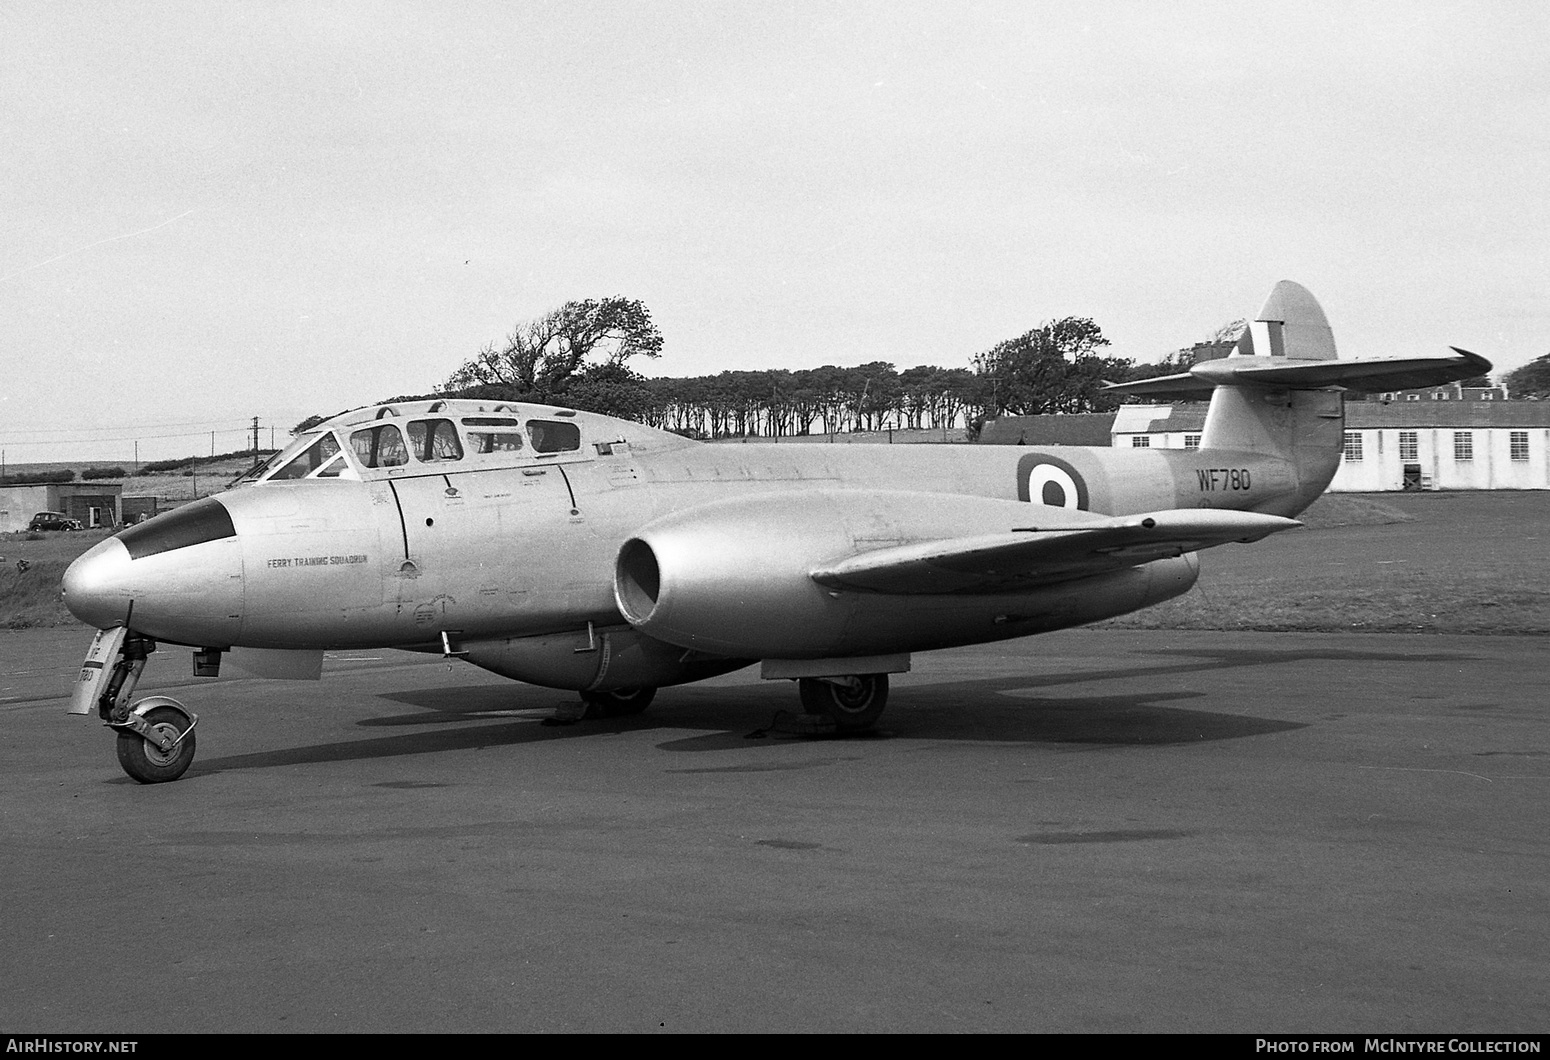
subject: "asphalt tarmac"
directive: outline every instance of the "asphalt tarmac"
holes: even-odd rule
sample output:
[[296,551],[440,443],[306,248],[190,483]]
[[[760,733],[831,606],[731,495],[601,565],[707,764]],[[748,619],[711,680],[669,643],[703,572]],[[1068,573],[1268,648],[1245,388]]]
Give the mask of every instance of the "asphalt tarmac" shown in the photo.
[[139,691],[176,695],[200,715],[198,759],[181,782],[141,787],[120,773],[109,730],[63,711],[89,635],[81,629],[0,633],[0,1033],[243,1031],[956,1031],[1541,1032],[1550,1026],[1550,709],[1550,656],[1542,639],[1081,631],[922,656],[895,687],[879,733],[854,739],[756,735],[780,709],[795,709],[794,687],[745,672],[663,693],[641,718],[558,727],[541,724],[569,694],[513,684],[463,664],[387,651],[331,656],[321,683],[191,679],[186,651],[158,653]]

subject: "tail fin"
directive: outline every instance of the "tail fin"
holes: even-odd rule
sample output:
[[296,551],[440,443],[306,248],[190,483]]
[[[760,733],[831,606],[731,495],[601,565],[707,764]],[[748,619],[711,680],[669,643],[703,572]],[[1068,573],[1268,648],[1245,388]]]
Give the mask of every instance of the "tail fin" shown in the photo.
[[1283,280],[1276,284],[1259,313],[1244,331],[1236,350],[1226,358],[1200,366],[1235,363],[1226,377],[1205,376],[1214,385],[1201,440],[1201,449],[1242,451],[1283,459],[1294,470],[1292,495],[1277,499],[1276,506],[1288,516],[1302,510],[1326,489],[1338,468],[1343,445],[1344,412],[1342,394],[1312,380],[1302,384],[1267,384],[1238,376],[1239,365],[1285,366],[1291,361],[1318,371],[1326,369],[1338,359],[1334,339],[1325,314],[1310,292],[1294,282]]
[[1237,451],[1283,459],[1293,468],[1296,484],[1293,493],[1276,501],[1273,514],[1291,515],[1307,506],[1325,489],[1338,468],[1343,442],[1343,391],[1369,392],[1435,385],[1489,372],[1491,364],[1482,357],[1455,348],[1451,356],[1340,361],[1328,321],[1313,295],[1296,283],[1282,280],[1274,289],[1229,356],[1196,364],[1186,373],[1113,386],[1109,390],[1126,394],[1190,399],[1211,395],[1200,448]]
[[1257,317],[1244,331],[1233,356],[1261,356],[1282,357],[1293,360],[1333,361],[1337,356],[1333,333],[1321,308],[1310,292],[1292,281],[1282,280],[1275,285]]

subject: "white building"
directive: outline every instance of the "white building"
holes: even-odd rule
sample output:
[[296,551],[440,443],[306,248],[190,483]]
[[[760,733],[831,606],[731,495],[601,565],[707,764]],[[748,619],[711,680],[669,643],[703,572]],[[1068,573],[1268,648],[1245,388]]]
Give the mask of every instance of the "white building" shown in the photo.
[[[1389,403],[1347,401],[1344,455],[1330,489],[1333,493],[1436,489],[1469,490],[1506,489],[1550,489],[1550,401],[1451,401]],[[1172,405],[1124,405],[1118,410],[1112,430],[1113,446],[1169,448],[1198,448],[1207,408],[1203,402]]]

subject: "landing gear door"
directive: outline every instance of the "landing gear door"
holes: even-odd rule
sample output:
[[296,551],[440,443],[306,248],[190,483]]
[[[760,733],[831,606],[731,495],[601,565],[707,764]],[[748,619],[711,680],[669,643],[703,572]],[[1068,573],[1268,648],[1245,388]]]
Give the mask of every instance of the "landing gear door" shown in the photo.
[[106,689],[119,653],[128,631],[125,627],[120,626],[98,631],[88,651],[73,690],[68,713],[86,716],[94,710],[100,697]]

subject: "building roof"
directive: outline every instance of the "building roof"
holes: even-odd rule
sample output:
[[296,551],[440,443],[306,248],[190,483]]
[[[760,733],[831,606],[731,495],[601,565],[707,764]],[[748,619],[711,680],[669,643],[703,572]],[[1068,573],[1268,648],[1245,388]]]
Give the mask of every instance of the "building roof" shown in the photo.
[[1517,428],[1550,427],[1550,402],[1536,401],[1422,401],[1379,404],[1364,402],[1348,402],[1346,410],[1347,426],[1354,429],[1394,427],[1483,428]]
[[[1348,399],[1345,407],[1346,427],[1353,430],[1394,428],[1407,429],[1439,428],[1444,429],[1503,429],[1550,428],[1550,401],[1442,401],[1400,402],[1385,404]],[[1204,403],[1180,403],[1169,405],[1126,405],[1120,411],[1114,432],[1126,434],[1192,432],[1202,431],[1208,406]]]
[[979,437],[980,444],[1103,446],[1109,446],[1116,413],[1095,413],[1091,414],[1061,414],[1003,417],[985,422]]

